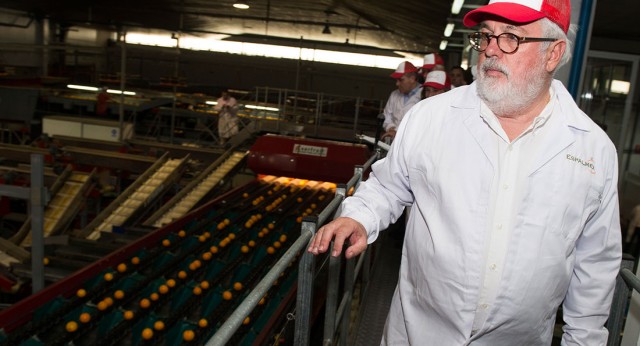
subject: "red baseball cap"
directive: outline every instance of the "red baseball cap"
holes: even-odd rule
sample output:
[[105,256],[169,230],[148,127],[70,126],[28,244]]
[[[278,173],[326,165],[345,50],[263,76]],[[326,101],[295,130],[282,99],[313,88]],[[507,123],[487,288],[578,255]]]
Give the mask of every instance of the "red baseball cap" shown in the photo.
[[425,69],[431,69],[435,67],[437,65],[444,65],[444,61],[442,57],[439,54],[435,53],[429,53],[424,56],[423,64],[422,68]]
[[413,72],[417,72],[418,70],[413,64],[407,61],[403,61],[405,62],[400,63],[396,70],[391,74],[391,77],[397,79],[401,78],[404,74]]
[[471,27],[477,25],[483,21],[492,17],[497,17],[515,23],[520,24],[529,23],[546,17],[556,24],[567,34],[570,23],[571,11],[570,0],[491,0],[488,5],[479,8],[471,11],[466,14],[463,20],[464,26]]
[[442,89],[446,87],[450,88],[451,84],[448,74],[444,71],[432,71],[427,74],[425,82],[422,86],[429,86],[438,89]]

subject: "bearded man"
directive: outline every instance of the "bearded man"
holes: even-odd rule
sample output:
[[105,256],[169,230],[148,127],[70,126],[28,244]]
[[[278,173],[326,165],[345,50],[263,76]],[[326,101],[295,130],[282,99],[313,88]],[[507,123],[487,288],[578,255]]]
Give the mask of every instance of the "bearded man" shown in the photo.
[[318,229],[307,250],[315,255],[326,252],[334,240],[331,256],[339,256],[347,240],[345,255],[349,259],[361,253],[388,225],[398,219],[405,207],[412,206],[404,241],[400,275],[384,331],[382,345],[550,345],[557,311],[563,303],[563,345],[605,345],[608,333],[605,328],[621,258],[621,238],[617,191],[618,167],[615,147],[605,133],[579,109],[561,82],[553,79],[555,71],[570,58],[570,0],[492,0],[489,4],[469,12],[464,19],[465,26],[479,26],[478,31],[468,36],[473,49],[479,52],[477,81],[420,102],[406,114],[387,157],[375,163],[368,179],[342,206],[341,217]]

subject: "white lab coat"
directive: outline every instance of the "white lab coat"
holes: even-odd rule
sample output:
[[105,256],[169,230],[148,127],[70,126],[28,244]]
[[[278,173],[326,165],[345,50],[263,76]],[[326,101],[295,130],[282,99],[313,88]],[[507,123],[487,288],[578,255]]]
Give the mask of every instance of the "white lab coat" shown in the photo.
[[410,92],[409,96],[405,101],[405,95],[397,89],[392,92],[389,97],[383,111],[385,118],[383,125],[384,130],[387,131],[392,128],[398,129],[400,122],[408,111],[421,100],[421,92],[422,86],[415,88]]
[[605,133],[578,108],[562,84],[555,80],[552,85],[558,100],[546,125],[551,127],[536,156],[530,158],[530,165],[522,175],[522,193],[515,196],[514,203],[518,203],[499,290],[483,327],[471,336],[472,326],[485,267],[483,254],[490,232],[488,228],[490,187],[496,176],[496,136],[480,116],[480,103],[474,83],[422,101],[407,114],[388,156],[374,164],[372,173],[353,196],[345,200],[341,216],[353,217],[367,228],[370,243],[377,239],[378,233],[400,217],[405,206],[413,205],[406,231],[399,280],[392,302],[383,339],[383,345],[550,345],[557,309],[564,299],[563,312],[566,324],[563,345],[606,345],[607,332],[603,325],[607,319],[621,256],[621,240],[617,188],[617,158],[615,148]]
[[218,134],[221,139],[227,139],[238,133],[239,129],[237,113],[238,108],[237,101],[234,97],[230,97],[226,100],[222,97],[217,100],[217,103],[214,108],[219,111],[218,116],[219,116],[218,125]]

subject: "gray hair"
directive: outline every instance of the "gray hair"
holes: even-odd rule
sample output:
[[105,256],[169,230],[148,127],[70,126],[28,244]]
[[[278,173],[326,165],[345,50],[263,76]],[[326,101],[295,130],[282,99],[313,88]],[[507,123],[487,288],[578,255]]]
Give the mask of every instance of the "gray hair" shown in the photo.
[[[562,40],[566,42],[566,48],[564,53],[556,69],[556,70],[565,64],[571,59],[572,55],[573,46],[573,42],[572,38],[574,38],[577,31],[577,27],[575,24],[571,24],[569,28],[569,35],[565,34],[565,32],[556,24],[547,18],[544,18],[540,20],[542,25],[543,36],[546,37],[556,38],[558,40]],[[544,51],[554,42],[546,42],[541,45],[541,50]]]

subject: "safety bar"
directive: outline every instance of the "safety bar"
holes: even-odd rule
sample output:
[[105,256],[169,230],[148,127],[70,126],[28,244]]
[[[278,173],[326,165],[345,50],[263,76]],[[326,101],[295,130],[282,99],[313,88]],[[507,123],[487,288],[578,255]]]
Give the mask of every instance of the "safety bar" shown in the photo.
[[[249,315],[269,289],[302,250],[299,266],[294,341],[294,345],[309,345],[311,308],[313,293],[313,284],[315,264],[315,256],[304,251],[315,233],[319,225],[323,225],[339,208],[347,193],[353,187],[357,187],[361,181],[364,173],[377,159],[381,155],[378,149],[375,153],[364,165],[355,167],[353,176],[348,183],[338,188],[335,197],[317,216],[307,216],[303,218],[301,228],[301,235],[270,270],[246,298],[234,311],[213,336],[207,341],[206,346],[212,346],[225,345],[242,324],[243,320]],[[358,272],[363,266],[363,261],[368,263],[370,256],[368,250],[359,257],[358,264],[355,269],[346,270],[345,278],[349,280],[349,284],[345,286],[342,302],[338,311],[340,318],[346,314],[350,313],[350,292]],[[328,296],[337,296],[338,280],[328,279],[329,290]],[[339,273],[340,258],[331,258],[330,268],[335,272],[336,264],[338,272],[332,274],[337,277]],[[327,305],[331,304],[335,315],[335,299],[328,299]],[[365,266],[365,273],[362,278],[368,281],[368,266]],[[330,327],[332,337],[335,330],[332,322]],[[349,319],[342,319],[343,323],[348,323]]]
[[296,257],[297,253],[303,249],[308,244],[312,234],[304,232],[285,253],[238,307],[230,316],[211,339],[206,344],[207,346],[224,345],[228,342],[236,331],[241,325],[243,321],[257,305],[280,275]]
[[[358,256],[358,263],[354,266],[354,259],[346,260],[343,281],[343,290],[339,305],[338,302],[340,277],[342,257],[330,257],[327,281],[327,290],[325,310],[323,345],[334,345],[334,337],[339,330],[340,345],[346,345],[349,327],[349,318],[351,311],[351,301],[353,294],[354,283],[363,267],[363,287],[367,286],[369,278],[369,266],[372,251],[367,250]],[[310,325],[310,309],[313,299],[313,282],[315,263],[315,256],[309,253],[303,253],[300,263],[298,277],[297,315],[295,321],[294,344],[304,346],[309,345]],[[303,221],[302,231],[315,234],[316,230],[326,222],[331,215],[339,215],[339,207],[353,186],[357,188],[363,177],[364,173],[380,157],[380,151],[376,150],[375,154],[363,165],[354,167],[354,176],[344,185],[338,187],[334,198],[318,216],[316,220],[309,218]],[[329,251],[329,254],[333,250],[333,242]]]
[[634,258],[628,254],[624,254],[621,263],[621,268],[617,278],[611,307],[608,321],[606,326],[609,332],[607,345],[614,346],[620,345],[625,316],[627,312],[627,308],[629,304],[630,289],[640,292],[640,280],[632,271],[634,264]]

